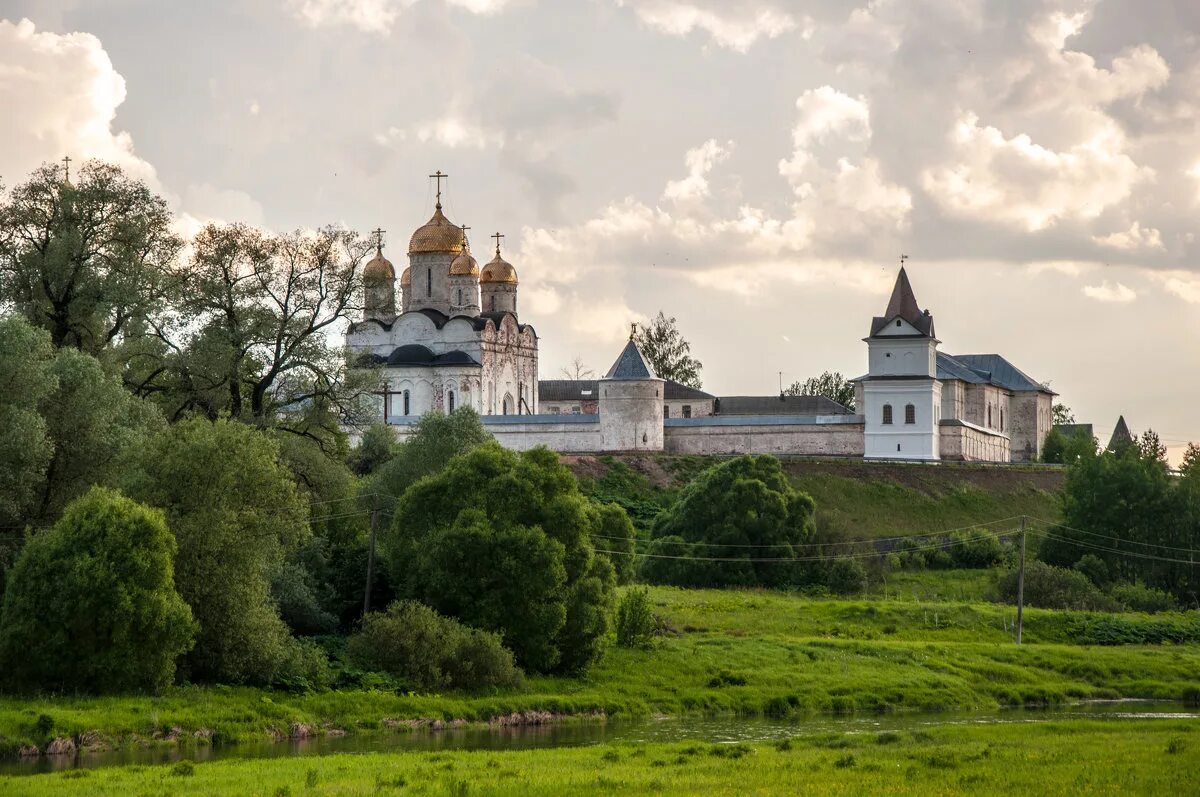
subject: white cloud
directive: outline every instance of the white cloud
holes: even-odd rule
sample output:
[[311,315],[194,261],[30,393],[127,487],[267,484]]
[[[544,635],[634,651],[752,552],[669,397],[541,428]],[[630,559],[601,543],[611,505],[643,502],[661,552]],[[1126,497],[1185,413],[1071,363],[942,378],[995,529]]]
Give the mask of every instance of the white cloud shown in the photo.
[[160,186],[153,166],[137,155],[129,132],[112,130],[116,111],[126,98],[126,86],[97,37],[84,33],[57,34],[37,31],[33,23],[26,19],[16,23],[0,20],[0,108],[6,109],[8,121],[0,127],[0,175],[11,185],[45,161],[55,161],[67,155],[77,162],[90,157],[113,163],[159,190]]
[[1149,227],[1142,227],[1138,221],[1134,221],[1126,231],[1119,231],[1103,236],[1093,236],[1093,240],[1100,245],[1114,248],[1129,252],[1145,249],[1162,250],[1163,246],[1161,232],[1157,229]]
[[1155,277],[1168,292],[1189,303],[1200,304],[1200,274],[1186,271],[1176,270],[1172,271],[1154,273]]
[[706,3],[695,0],[615,0],[620,7],[631,7],[644,24],[673,36],[684,37],[695,31],[705,32],[718,46],[740,52],[745,52],[762,38],[773,39],[799,27],[804,38],[812,36],[812,21],[805,16],[799,20],[772,4],[755,0],[718,0]]
[[700,146],[688,151],[685,157],[688,173],[687,177],[677,181],[668,182],[663,194],[665,198],[677,203],[683,203],[701,199],[709,195],[708,175],[716,165],[729,157],[733,147],[733,141],[720,144],[714,139],[709,139]]
[[[388,34],[401,13],[415,5],[420,0],[287,0],[288,7],[294,16],[310,27],[343,26],[353,27],[367,33]],[[497,13],[513,4],[514,0],[445,0],[447,5],[457,7],[475,14],[485,15]]]
[[1134,301],[1137,297],[1136,292],[1119,282],[1111,282],[1104,280],[1101,284],[1092,286],[1083,286],[1083,294],[1089,298],[1106,303],[1128,303]]
[[450,148],[483,149],[502,146],[504,142],[504,136],[501,131],[489,129],[454,116],[448,116],[418,126],[413,135],[421,143],[432,142]]
[[794,184],[803,184],[803,173],[813,158],[812,147],[834,137],[854,142],[868,141],[871,136],[869,105],[864,97],[852,97],[826,85],[814,90],[806,90],[796,101],[798,116],[792,130],[794,152],[791,158],[779,162],[780,173],[792,180]]

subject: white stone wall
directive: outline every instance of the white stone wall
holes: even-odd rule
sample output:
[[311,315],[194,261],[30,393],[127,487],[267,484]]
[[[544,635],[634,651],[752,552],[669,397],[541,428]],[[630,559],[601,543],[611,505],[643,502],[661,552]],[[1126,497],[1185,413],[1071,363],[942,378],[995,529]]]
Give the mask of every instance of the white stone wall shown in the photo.
[[907,376],[911,375],[936,377],[936,341],[929,338],[899,338],[875,337],[868,340],[869,358],[869,375],[874,376]]
[[416,253],[409,256],[411,272],[410,296],[406,306],[411,310],[430,308],[450,316],[449,287],[449,267],[455,255],[451,253]]
[[1000,432],[1007,433],[1010,428],[1011,412],[1009,404],[1010,394],[1007,390],[991,384],[966,384],[965,389],[965,411],[960,418],[974,425]]
[[1039,459],[1042,453],[1043,444],[1052,424],[1052,409],[1053,397],[1047,393],[1039,392],[1020,392],[1012,395],[1009,401],[1012,417],[1012,425],[1010,431],[1013,461],[1027,462]]
[[600,398],[599,403],[602,451],[663,450],[663,379],[604,379],[599,382]]
[[664,409],[669,408],[669,413],[664,416],[673,419],[684,418],[684,406],[690,407],[690,418],[697,418],[713,416],[714,403],[713,399],[694,399],[692,400],[664,400]]
[[1006,463],[1011,461],[1010,440],[1006,435],[962,422],[946,422],[940,426],[942,460],[995,462]]
[[517,286],[510,283],[483,283],[481,286],[482,312],[509,312],[517,315]]
[[538,393],[538,339],[535,331],[527,325],[522,331],[513,316],[505,315],[498,325],[489,319],[480,335],[483,388],[484,393],[482,413],[487,415],[520,414],[535,414],[539,412]]
[[774,425],[668,425],[665,430],[664,449],[668,453],[721,455],[728,454],[763,454],[862,457],[865,453],[863,423],[813,424],[797,424]]
[[[866,458],[934,460],[940,458],[940,437],[936,428],[941,415],[941,383],[934,379],[868,381],[864,383],[864,402],[860,410],[864,416],[865,454]],[[910,404],[915,408],[915,423],[906,423],[906,407]],[[884,423],[884,408],[891,405],[891,424]]]
[[477,277],[462,275],[464,276],[452,276],[448,278],[449,315],[461,315],[478,316],[480,311],[480,291]]

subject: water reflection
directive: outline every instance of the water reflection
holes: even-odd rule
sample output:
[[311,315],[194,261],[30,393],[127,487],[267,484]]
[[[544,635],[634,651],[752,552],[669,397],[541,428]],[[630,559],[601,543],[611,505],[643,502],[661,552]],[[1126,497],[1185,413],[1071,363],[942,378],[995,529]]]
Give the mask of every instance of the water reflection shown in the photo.
[[169,764],[184,759],[198,762],[234,758],[270,758],[376,752],[464,750],[503,750],[592,745],[612,742],[635,743],[694,741],[715,744],[770,741],[790,737],[827,733],[869,733],[963,724],[1025,723],[1084,718],[1118,720],[1157,718],[1200,720],[1200,713],[1182,710],[1178,703],[1139,701],[1104,701],[1050,709],[1009,709],[989,712],[911,713],[859,716],[821,716],[795,720],[733,717],[682,717],[571,723],[555,725],[453,728],[439,731],[419,730],[380,734],[210,746],[140,747],[0,762],[0,775],[34,774],[76,768]]

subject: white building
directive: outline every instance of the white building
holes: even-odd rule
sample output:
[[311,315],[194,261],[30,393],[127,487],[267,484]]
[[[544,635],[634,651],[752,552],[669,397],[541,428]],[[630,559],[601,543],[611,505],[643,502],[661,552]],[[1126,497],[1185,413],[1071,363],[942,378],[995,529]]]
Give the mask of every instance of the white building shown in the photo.
[[403,437],[422,414],[472,407],[501,444],[521,450],[542,444],[563,452],[652,451],[711,454],[762,453],[912,460],[1029,461],[1037,459],[1052,422],[1053,392],[996,354],[952,356],[939,351],[931,312],[919,308],[905,269],[901,268],[884,315],[873,318],[867,338],[868,373],[855,381],[858,415],[823,396],[717,396],[657,376],[631,337],[604,379],[539,381],[537,332],[518,318],[518,280],[515,268],[501,257],[498,240],[494,258],[480,270],[464,231],[444,217],[439,194],[433,217],[411,235],[397,303],[395,269],[382,253],[382,242],[364,270],[364,317],[347,332],[347,344],[360,364],[382,369],[381,416]]

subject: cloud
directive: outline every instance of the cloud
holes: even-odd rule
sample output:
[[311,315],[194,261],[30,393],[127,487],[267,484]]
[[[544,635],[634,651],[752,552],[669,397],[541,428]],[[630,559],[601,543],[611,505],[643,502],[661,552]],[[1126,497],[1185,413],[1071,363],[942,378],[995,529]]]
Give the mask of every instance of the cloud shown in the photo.
[[1093,236],[1093,240],[1098,244],[1128,252],[1132,252],[1143,249],[1159,250],[1164,249],[1160,230],[1148,227],[1144,228],[1135,220],[1128,230],[1115,232],[1104,236]]
[[729,157],[733,147],[732,140],[721,145],[714,139],[709,139],[700,146],[687,152],[685,159],[688,169],[688,176],[682,179],[669,181],[664,190],[663,197],[676,203],[684,203],[699,200],[709,195],[708,175],[716,165]]
[[1200,304],[1200,274],[1184,271],[1170,271],[1153,274],[1168,292],[1189,303]]
[[1119,282],[1111,283],[1106,279],[1099,285],[1083,287],[1083,294],[1089,298],[1106,303],[1128,303],[1134,301],[1137,297],[1136,292]]
[[[287,7],[295,17],[310,27],[348,26],[367,33],[388,34],[399,16],[421,0],[287,0]],[[484,15],[498,13],[513,4],[514,0],[443,0],[447,5],[460,8],[475,14]]]
[[779,163],[780,173],[795,181],[801,180],[805,169],[813,159],[812,147],[835,136],[848,141],[859,142],[869,140],[871,136],[869,105],[864,97],[852,97],[826,85],[817,89],[805,91],[796,101],[797,119],[792,129],[793,152],[792,157]]
[[806,17],[798,18],[771,3],[754,0],[628,0],[616,0],[618,6],[632,8],[641,22],[664,33],[678,37],[686,37],[694,31],[704,32],[717,46],[744,53],[762,38],[773,39],[799,28],[804,39],[812,36],[812,20]]

